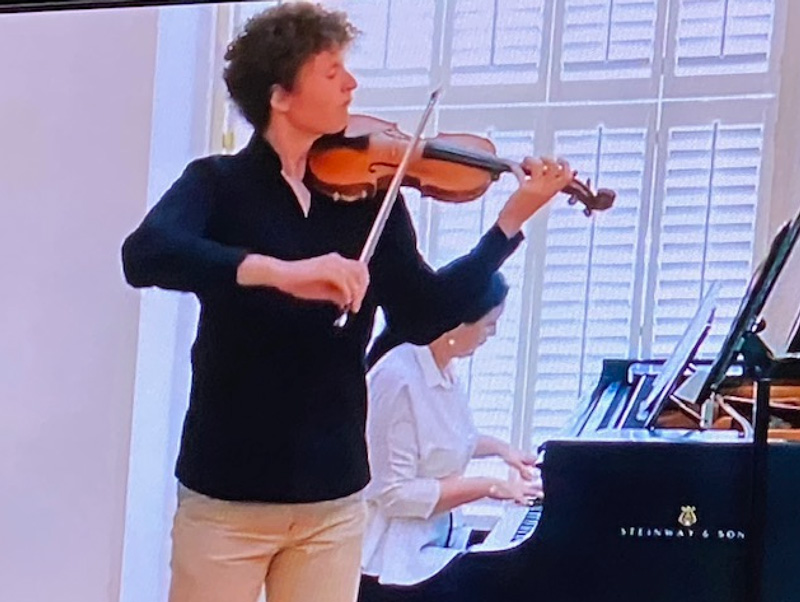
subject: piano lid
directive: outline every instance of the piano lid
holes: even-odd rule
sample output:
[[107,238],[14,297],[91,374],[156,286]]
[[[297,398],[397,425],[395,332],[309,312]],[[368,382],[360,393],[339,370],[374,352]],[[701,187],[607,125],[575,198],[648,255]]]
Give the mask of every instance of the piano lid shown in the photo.
[[792,251],[800,233],[800,213],[791,221],[786,223],[774,238],[767,256],[754,271],[748,287],[720,351],[711,368],[700,393],[699,402],[709,398],[712,393],[718,390],[724,379],[729,366],[737,359],[748,334],[754,332],[764,306],[778,278]]

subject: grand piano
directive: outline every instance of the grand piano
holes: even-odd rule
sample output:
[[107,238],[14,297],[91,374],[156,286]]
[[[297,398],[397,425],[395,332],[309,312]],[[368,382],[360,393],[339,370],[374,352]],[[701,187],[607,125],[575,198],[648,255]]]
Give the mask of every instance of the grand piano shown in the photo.
[[672,356],[665,361],[606,360],[596,388],[561,436],[545,443],[540,453],[545,498],[531,507],[510,507],[487,536],[424,583],[382,591],[382,600],[460,602],[790,602],[800,600],[800,357],[775,358],[759,338],[759,317],[767,298],[800,232],[800,216],[782,228],[755,274],[717,359],[702,362],[694,356],[712,320],[715,290],[709,291]]

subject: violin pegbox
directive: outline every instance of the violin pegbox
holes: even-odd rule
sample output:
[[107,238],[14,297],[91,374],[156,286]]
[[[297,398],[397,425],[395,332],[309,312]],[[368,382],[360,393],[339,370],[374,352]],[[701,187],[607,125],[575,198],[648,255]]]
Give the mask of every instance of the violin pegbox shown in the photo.
[[[585,216],[590,217],[593,213],[593,209],[590,207],[585,205],[582,211]],[[579,199],[573,195],[568,198],[568,205],[572,206],[578,203]]]
[[[568,204],[572,206],[576,205],[580,199],[578,198],[577,194],[573,192],[568,199]],[[588,203],[584,204],[583,212],[586,217],[590,217],[592,215],[593,211],[591,207]],[[589,197],[591,194],[591,179],[587,178],[585,185],[585,189]],[[573,173],[573,178],[577,177],[578,172],[576,169]]]
[[576,179],[577,171],[573,171],[573,182],[563,190],[571,195],[568,200],[569,205],[576,205],[579,201],[584,205],[583,210],[584,215],[590,217],[594,211],[602,211],[612,207],[617,194],[613,191],[608,189],[599,189],[596,193],[591,190],[591,179],[587,178],[585,184]]
[[[584,207],[583,212],[585,216],[590,217],[593,212],[593,208],[587,203]],[[592,190],[591,178],[587,176],[586,183],[586,187],[590,194]],[[573,175],[577,175],[577,171],[575,171]]]

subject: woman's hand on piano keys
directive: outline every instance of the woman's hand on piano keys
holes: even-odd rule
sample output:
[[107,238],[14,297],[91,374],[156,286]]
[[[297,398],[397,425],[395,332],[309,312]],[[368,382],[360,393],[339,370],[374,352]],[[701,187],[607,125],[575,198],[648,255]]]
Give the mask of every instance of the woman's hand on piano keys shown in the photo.
[[501,455],[502,459],[511,467],[517,470],[521,478],[528,481],[537,480],[539,471],[535,466],[537,458],[533,455],[510,446],[508,446]]
[[534,481],[517,479],[505,481],[498,479],[493,481],[488,490],[487,496],[493,499],[505,501],[506,500],[512,500],[516,503],[522,505],[529,505],[531,500],[538,497],[542,497],[541,484]]

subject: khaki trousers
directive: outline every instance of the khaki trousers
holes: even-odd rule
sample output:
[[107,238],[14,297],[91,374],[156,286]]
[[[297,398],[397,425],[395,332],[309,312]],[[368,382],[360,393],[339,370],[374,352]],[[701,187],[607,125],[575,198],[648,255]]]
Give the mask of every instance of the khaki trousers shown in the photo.
[[341,499],[314,503],[286,504],[229,502],[210,498],[181,487],[172,533],[172,578],[168,602],[256,602],[264,586],[268,602],[355,602],[359,583],[362,542],[366,514],[365,505],[359,493]]

